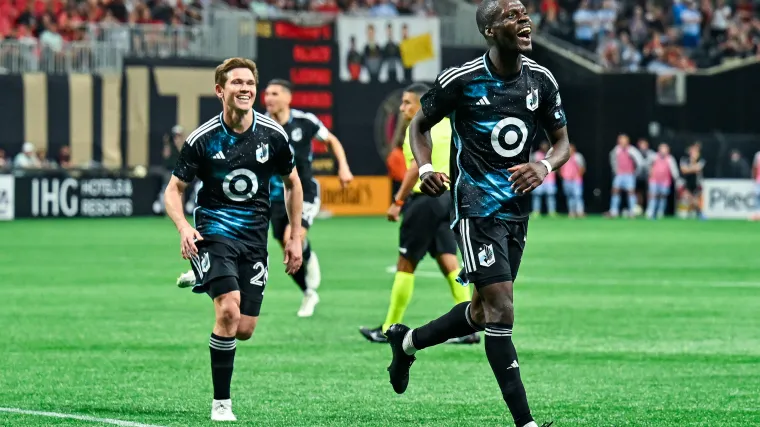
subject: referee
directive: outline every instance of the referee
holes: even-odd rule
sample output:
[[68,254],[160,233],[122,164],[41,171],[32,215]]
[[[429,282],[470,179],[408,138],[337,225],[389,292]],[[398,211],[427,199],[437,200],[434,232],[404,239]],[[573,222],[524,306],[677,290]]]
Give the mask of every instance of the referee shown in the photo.
[[[412,296],[415,278],[414,274],[417,266],[427,252],[435,258],[441,272],[448,282],[455,303],[470,301],[470,289],[457,283],[457,277],[460,269],[457,255],[457,245],[454,232],[449,227],[450,222],[451,196],[449,190],[437,199],[421,193],[418,169],[410,147],[408,128],[403,146],[404,155],[408,168],[401,186],[396,194],[387,214],[390,221],[398,221],[403,206],[403,216],[399,236],[399,253],[387,316],[383,325],[373,329],[361,327],[360,332],[370,342],[387,342],[384,332],[390,325],[401,322]],[[432,163],[435,170],[449,174],[451,127],[447,118],[429,130],[433,144]],[[400,111],[407,121],[411,120],[421,107],[420,98],[430,88],[423,84],[414,84],[404,89]],[[452,343],[476,343],[480,341],[480,337],[477,333],[470,336],[454,339]]]

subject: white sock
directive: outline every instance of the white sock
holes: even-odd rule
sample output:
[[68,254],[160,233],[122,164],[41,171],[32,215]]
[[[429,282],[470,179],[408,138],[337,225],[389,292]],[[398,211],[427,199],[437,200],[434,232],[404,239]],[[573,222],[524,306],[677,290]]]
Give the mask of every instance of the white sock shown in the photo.
[[538,427],[537,423],[534,421],[532,421],[530,422],[524,426],[522,427]]
[[413,329],[410,329],[406,334],[403,340],[402,344],[402,348],[404,352],[408,355],[412,355],[418,350],[413,346],[412,339],[412,333]]

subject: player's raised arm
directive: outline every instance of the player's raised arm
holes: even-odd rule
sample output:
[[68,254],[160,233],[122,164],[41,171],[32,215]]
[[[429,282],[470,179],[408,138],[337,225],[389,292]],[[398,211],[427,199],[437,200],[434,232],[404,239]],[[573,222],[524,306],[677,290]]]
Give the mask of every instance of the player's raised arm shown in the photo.
[[432,165],[432,143],[429,133],[430,129],[444,118],[455,111],[457,100],[461,91],[458,69],[454,68],[441,71],[432,88],[420,98],[421,107],[410,123],[409,128],[410,146],[415,159],[419,167],[419,172],[422,183],[420,189],[428,195],[438,197],[446,190],[445,184],[450,180],[447,175],[435,171]]

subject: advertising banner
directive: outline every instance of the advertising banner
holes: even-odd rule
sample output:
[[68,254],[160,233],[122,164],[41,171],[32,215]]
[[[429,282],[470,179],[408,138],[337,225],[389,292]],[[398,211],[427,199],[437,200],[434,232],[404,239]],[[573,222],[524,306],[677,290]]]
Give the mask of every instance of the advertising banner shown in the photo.
[[394,19],[366,17],[341,16],[337,19],[336,28],[339,49],[340,79],[344,81],[356,81],[364,83],[388,82],[409,83],[416,81],[434,81],[441,68],[440,22],[437,18],[423,17],[399,17]]
[[5,220],[14,220],[14,177],[10,175],[0,175],[0,221]]
[[132,178],[83,178],[48,176],[44,177],[19,177],[15,179],[15,218],[61,217],[124,217],[154,215],[152,207],[162,183],[160,177]]
[[391,182],[387,176],[357,176],[353,182],[346,188],[342,188],[340,180],[336,177],[317,176],[321,189],[321,210],[337,216],[344,215],[380,215],[386,213],[391,201]]
[[748,179],[704,179],[702,186],[703,194],[702,192],[703,214],[709,219],[747,219],[755,213],[758,209],[757,202],[758,197],[755,191],[760,191],[757,184],[753,181]]

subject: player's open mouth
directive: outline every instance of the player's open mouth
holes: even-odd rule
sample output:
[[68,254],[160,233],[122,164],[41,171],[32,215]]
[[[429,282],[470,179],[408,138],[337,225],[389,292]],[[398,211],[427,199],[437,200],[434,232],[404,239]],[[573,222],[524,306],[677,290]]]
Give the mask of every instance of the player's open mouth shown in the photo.
[[517,32],[517,37],[523,40],[530,40],[531,35],[530,37],[532,31],[530,27],[525,27]]
[[242,101],[248,101],[250,100],[250,96],[246,95],[241,95],[236,98]]

